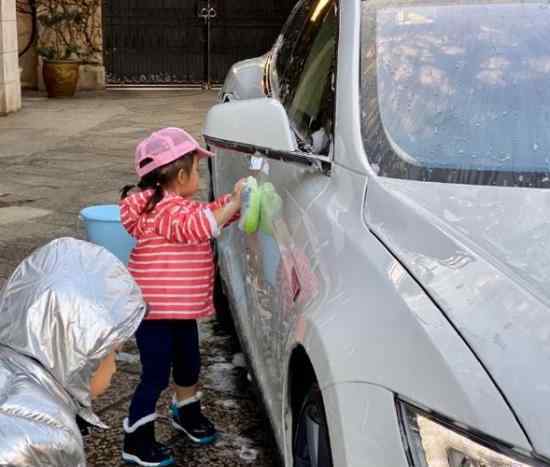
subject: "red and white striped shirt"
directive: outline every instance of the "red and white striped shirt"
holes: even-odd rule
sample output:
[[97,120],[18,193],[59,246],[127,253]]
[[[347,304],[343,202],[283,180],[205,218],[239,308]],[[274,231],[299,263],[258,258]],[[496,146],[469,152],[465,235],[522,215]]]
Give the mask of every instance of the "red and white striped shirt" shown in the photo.
[[[137,243],[130,256],[128,269],[140,287],[150,310],[146,318],[151,320],[168,319],[195,319],[207,317],[214,313],[213,296],[214,272],[214,259],[210,241],[219,234],[220,230],[212,211],[219,209],[229,202],[230,194],[208,204],[183,198],[168,192],[151,213],[143,212],[154,190],[148,190],[129,196],[121,202],[121,221],[126,230],[136,239]],[[237,214],[230,222],[239,218]]]

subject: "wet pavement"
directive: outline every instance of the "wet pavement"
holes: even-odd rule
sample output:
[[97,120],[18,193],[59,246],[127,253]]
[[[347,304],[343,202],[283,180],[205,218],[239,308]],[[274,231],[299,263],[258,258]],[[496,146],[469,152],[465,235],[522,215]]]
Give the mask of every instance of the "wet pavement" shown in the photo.
[[[274,446],[265,416],[257,403],[256,395],[246,376],[247,372],[234,357],[237,350],[234,339],[220,330],[214,320],[201,323],[203,362],[203,370],[201,378],[205,412],[214,422],[221,432],[217,442],[213,446],[199,447],[178,435],[170,425],[167,415],[171,394],[170,389],[164,393],[157,411],[161,417],[157,425],[157,438],[173,448],[179,466],[197,467],[202,466],[273,466],[275,457]],[[122,440],[121,422],[126,415],[133,390],[139,379],[139,366],[137,348],[131,343],[125,347],[111,390],[96,403],[97,412],[112,429],[93,432],[85,441],[90,466],[124,465],[119,459]]]
[[[198,137],[205,112],[215,101],[215,93],[195,91],[119,92],[84,94],[70,100],[49,100],[38,93],[25,95],[23,111],[0,119],[0,287],[19,262],[33,250],[53,239],[63,236],[84,237],[83,227],[77,219],[81,208],[94,204],[117,203],[121,186],[135,182],[132,163],[134,146],[149,132],[165,126],[182,126]],[[158,439],[173,446],[178,466],[273,466],[276,458],[267,420],[246,377],[247,372],[235,357],[238,347],[234,338],[223,333],[214,320],[201,323],[203,362],[202,384],[205,411],[221,431],[220,439],[210,447],[197,447],[177,436],[167,420],[167,408],[172,392],[167,389],[157,410],[163,417],[158,424]],[[104,431],[96,431],[85,439],[89,467],[121,466],[122,423],[140,372],[138,354],[134,343],[130,342],[126,347],[111,389],[94,404],[101,417],[111,428]],[[200,196],[204,198],[207,192],[207,173],[203,165]]]

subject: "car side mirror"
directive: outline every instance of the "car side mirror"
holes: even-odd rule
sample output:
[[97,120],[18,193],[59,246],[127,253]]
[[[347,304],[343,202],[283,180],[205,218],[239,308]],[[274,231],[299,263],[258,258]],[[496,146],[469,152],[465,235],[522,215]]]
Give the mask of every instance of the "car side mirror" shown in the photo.
[[258,98],[239,101],[233,101],[216,105],[208,112],[203,133],[206,140],[209,144],[235,145],[248,146],[252,149],[262,148],[286,152],[296,151],[296,143],[290,125],[286,111],[279,101],[271,98]]

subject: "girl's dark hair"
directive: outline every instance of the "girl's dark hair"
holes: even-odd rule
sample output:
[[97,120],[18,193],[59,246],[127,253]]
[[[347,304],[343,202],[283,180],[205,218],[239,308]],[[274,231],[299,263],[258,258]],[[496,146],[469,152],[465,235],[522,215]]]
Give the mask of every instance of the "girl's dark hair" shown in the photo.
[[[141,178],[141,180],[137,183],[137,187],[143,190],[154,189],[154,192],[144,209],[142,213],[148,213],[154,210],[157,204],[163,199],[164,193],[164,188],[176,178],[180,170],[184,170],[187,175],[190,176],[196,155],[194,151],[192,154],[181,157],[171,163],[156,169]],[[136,185],[125,185],[121,191],[121,199],[125,199],[129,193]],[[148,164],[151,160],[144,159],[141,164]]]

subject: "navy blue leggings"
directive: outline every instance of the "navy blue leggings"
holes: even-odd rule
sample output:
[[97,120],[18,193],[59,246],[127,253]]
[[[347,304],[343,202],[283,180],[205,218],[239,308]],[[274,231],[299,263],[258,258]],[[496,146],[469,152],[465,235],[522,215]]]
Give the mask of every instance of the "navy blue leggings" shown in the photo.
[[163,390],[167,388],[169,384],[171,371],[176,385],[186,387],[194,386],[198,381],[201,365],[197,322],[193,320],[144,320],[136,332],[136,339],[139,350],[142,367],[141,380],[134,395],[130,406],[129,421],[131,426],[138,420],[155,412],[157,402]]

